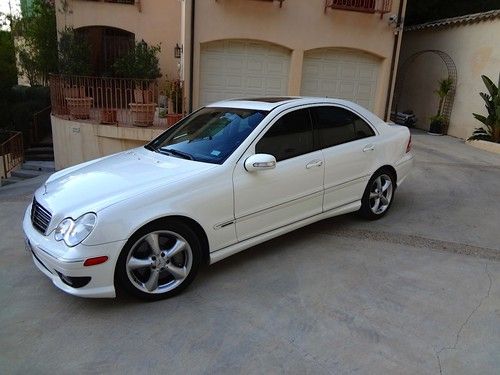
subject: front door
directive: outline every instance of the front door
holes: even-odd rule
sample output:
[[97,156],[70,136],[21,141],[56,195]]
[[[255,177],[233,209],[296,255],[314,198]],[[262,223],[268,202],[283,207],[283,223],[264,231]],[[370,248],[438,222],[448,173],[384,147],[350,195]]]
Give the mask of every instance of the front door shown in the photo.
[[[236,228],[238,241],[242,241],[318,214],[322,211],[324,167],[324,159],[321,151],[314,151],[313,133],[310,113],[308,109],[300,109],[286,112],[265,129],[264,134],[260,135],[237,164],[233,175]],[[256,153],[273,155],[277,161],[276,168],[268,170],[247,172],[244,167],[244,162],[248,156]]]

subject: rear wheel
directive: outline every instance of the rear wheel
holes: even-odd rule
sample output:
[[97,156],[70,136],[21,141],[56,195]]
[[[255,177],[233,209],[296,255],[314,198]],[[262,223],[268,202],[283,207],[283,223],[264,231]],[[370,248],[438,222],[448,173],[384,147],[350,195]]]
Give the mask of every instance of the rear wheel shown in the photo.
[[179,293],[191,283],[197,273],[201,259],[201,247],[200,242],[192,228],[181,222],[172,220],[146,227],[138,232],[128,241],[119,257],[116,268],[116,282],[118,289],[143,299],[150,300],[156,300],[170,297]]
[[393,200],[395,189],[395,180],[391,173],[383,170],[375,173],[371,178],[365,190],[362,200],[362,205],[359,211],[360,214],[367,219],[374,220],[381,218],[388,212]]

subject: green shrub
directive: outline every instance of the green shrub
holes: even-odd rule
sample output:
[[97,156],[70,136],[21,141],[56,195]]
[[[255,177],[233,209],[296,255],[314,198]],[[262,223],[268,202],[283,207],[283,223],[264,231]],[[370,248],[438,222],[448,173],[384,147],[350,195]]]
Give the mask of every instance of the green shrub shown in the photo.
[[151,79],[155,79],[161,77],[158,54],[161,49],[159,45],[153,46],[148,46],[146,42],[142,41],[135,44],[134,48],[133,48],[123,56],[117,59],[113,65],[114,75],[121,78]]

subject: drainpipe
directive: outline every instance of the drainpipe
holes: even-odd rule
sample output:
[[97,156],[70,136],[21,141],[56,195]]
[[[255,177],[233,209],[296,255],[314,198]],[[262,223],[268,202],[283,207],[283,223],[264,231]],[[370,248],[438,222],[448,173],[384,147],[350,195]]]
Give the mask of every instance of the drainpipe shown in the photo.
[[395,73],[395,67],[396,57],[399,41],[401,37],[404,23],[402,19],[403,7],[405,0],[400,0],[398,14],[398,23],[396,26],[397,33],[394,39],[393,49],[391,62],[389,82],[389,91],[387,96],[384,117],[385,120],[388,121],[390,116],[390,102],[391,96],[395,93],[392,89]]
[[195,0],[192,0],[191,13],[191,17],[190,32],[191,32],[190,39],[190,54],[191,54],[190,58],[189,81],[190,82],[189,87],[189,113],[193,112],[193,87],[194,65],[194,42],[195,20]]

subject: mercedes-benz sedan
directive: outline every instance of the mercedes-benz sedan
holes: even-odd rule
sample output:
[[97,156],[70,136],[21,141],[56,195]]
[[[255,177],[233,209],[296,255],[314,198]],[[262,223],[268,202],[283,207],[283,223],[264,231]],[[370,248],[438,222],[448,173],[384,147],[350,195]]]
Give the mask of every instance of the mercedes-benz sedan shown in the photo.
[[60,289],[81,297],[114,297],[117,292],[124,292],[146,299],[159,299],[177,294],[190,283],[203,263],[213,263],[264,241],[325,218],[356,211],[368,219],[377,219],[388,213],[397,188],[407,176],[413,163],[410,134],[407,128],[386,123],[370,112],[352,102],[320,98],[292,98],[286,97],[222,101],[202,108],[182,120],[145,146],[77,165],[55,173],[36,191],[32,204],[27,208],[23,224],[27,245],[37,267]]

